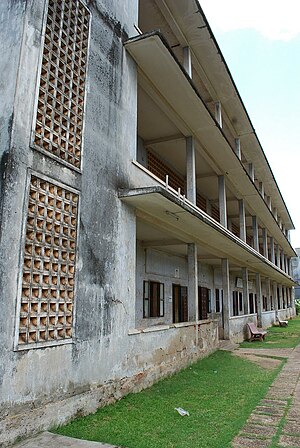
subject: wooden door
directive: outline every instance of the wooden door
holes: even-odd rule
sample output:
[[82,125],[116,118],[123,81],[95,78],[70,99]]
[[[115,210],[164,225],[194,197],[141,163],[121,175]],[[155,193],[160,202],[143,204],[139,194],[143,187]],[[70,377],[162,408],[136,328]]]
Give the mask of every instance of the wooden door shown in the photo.
[[188,321],[188,306],[187,287],[182,286],[173,284],[173,322],[175,323]]

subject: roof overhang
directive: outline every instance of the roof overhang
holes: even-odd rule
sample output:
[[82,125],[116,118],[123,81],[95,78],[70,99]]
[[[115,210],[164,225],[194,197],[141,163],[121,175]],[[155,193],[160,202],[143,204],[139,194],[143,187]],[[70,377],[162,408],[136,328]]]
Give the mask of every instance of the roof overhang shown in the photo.
[[219,252],[219,258],[227,258],[244,267],[248,267],[252,271],[256,272],[277,282],[289,286],[295,285],[293,279],[252,248],[230,232],[204,212],[194,206],[188,201],[177,196],[171,191],[159,186],[126,190],[119,190],[119,197],[122,201],[138,210],[140,215],[149,216],[154,220],[162,224],[174,234],[177,234],[179,239],[187,243],[195,243],[201,247],[204,246],[211,249],[213,253]]
[[261,218],[265,225],[288,256],[295,256],[293,248],[282,232],[278,224],[263,198],[239,159],[233,150],[218,124],[203,101],[192,81],[176,58],[161,34],[156,31],[132,38],[125,43],[125,47],[136,62],[140,71],[151,83],[173,112],[178,117],[177,124],[184,136],[193,135],[207,154],[219,167],[220,173],[225,173],[229,181],[245,200],[248,208]]
[[264,183],[273,199],[276,198],[276,205],[279,214],[283,219],[289,229],[294,229],[294,225],[278,186],[274,175],[262,147],[242,99],[225,60],[204,13],[198,0],[187,0],[183,1],[173,0],[156,0],[163,11],[164,11],[165,17],[169,16],[180,27],[179,40],[182,46],[189,45],[197,60],[198,64],[198,69],[211,86],[215,99],[221,101],[231,123],[234,123],[234,127],[237,135],[241,137],[242,149],[248,161],[254,163],[259,177]]

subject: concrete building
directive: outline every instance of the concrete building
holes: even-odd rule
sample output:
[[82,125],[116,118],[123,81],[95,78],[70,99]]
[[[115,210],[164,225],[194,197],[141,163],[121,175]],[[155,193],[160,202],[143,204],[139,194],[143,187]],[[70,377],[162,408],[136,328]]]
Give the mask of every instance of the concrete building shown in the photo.
[[1,337],[0,360],[0,445],[93,411],[131,391],[141,389],[216,349],[221,338],[242,341],[247,336],[246,324],[251,321],[268,328],[279,315],[282,319],[295,315],[290,260],[295,254],[289,240],[292,221],[249,117],[199,3],[195,0],[86,0],[11,0],[0,3],[1,77],[0,133],[1,185],[0,205],[1,221],[0,288],[2,311],[0,318]]
[[295,250],[297,255],[297,257],[292,258],[291,262],[292,270],[292,276],[294,280],[297,284],[294,289],[294,293],[295,299],[300,299],[300,248],[296,248]]

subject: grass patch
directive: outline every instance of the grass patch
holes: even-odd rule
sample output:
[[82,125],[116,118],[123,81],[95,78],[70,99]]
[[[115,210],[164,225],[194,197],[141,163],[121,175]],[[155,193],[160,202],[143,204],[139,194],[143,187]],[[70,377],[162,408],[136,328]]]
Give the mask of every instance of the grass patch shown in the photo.
[[272,327],[268,329],[268,333],[265,338],[265,342],[256,341],[250,342],[246,341],[240,344],[240,348],[266,348],[270,349],[275,348],[293,348],[297,346],[300,342],[300,317],[293,318],[295,319],[290,320],[287,327]]
[[[277,375],[279,369],[272,371],[263,369],[246,360],[233,356],[229,352],[219,351],[206,358],[199,361],[188,368],[169,378],[160,381],[150,388],[139,393],[129,395],[113,405],[98,410],[95,414],[77,419],[65,426],[55,429],[56,433],[81,439],[104,442],[128,448],[189,448],[193,447],[210,448],[225,448],[230,446],[230,442],[244,424],[253,409],[264,396],[269,386]],[[181,407],[189,411],[190,416],[181,417],[173,408]]]

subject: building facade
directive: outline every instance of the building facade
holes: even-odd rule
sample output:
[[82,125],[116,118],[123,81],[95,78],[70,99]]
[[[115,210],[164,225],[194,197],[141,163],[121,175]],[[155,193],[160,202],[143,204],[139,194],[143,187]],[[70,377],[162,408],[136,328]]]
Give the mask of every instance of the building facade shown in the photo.
[[89,0],[16,0],[0,3],[1,75],[0,137],[1,177],[0,211],[1,215],[0,289],[2,308],[0,319],[2,342],[0,350],[0,444],[8,444],[16,439],[65,422],[77,415],[87,414],[133,390],[137,391],[216,349],[220,339],[242,340],[247,337],[247,321],[268,328],[278,317],[285,319],[295,314],[290,258],[296,256],[289,239],[292,221],[243,103],[198,1],[194,0]]
[[294,293],[295,299],[300,299],[300,248],[296,248],[295,250],[297,255],[297,257],[292,258],[291,262],[292,268],[292,276],[294,280],[297,284],[294,289]]

